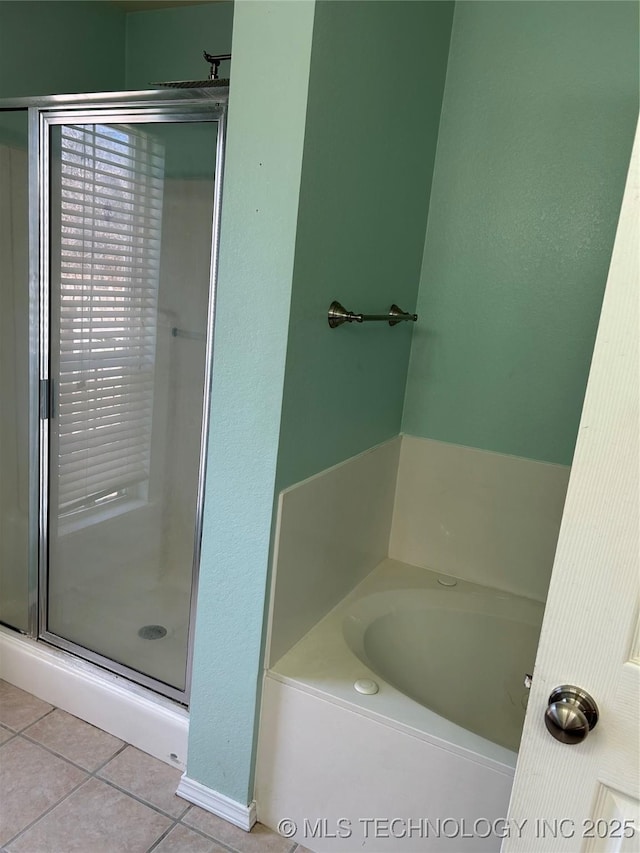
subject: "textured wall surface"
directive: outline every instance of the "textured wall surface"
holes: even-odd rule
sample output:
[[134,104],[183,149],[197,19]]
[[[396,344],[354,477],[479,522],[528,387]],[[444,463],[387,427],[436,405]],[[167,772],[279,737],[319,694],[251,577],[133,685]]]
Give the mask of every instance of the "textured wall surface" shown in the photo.
[[571,462],[638,110],[638,5],[624,2],[458,2],[456,8],[418,303],[419,324],[414,332],[403,424],[406,433],[553,462]]
[[[214,371],[202,556],[199,589],[187,775],[236,801],[250,801],[257,689],[260,676],[263,617],[283,385],[314,12],[314,3],[243,2],[235,9],[231,92],[214,353]],[[273,98],[273,78],[279,81],[278,98]]]
[[319,2],[316,13],[299,214],[282,428],[278,467],[278,486],[288,486],[399,433],[411,336],[409,324],[391,328],[385,324],[351,325],[331,331],[325,319],[330,302],[337,298],[349,310],[383,314],[394,301],[409,312],[415,306],[448,52],[453,4],[448,2]]

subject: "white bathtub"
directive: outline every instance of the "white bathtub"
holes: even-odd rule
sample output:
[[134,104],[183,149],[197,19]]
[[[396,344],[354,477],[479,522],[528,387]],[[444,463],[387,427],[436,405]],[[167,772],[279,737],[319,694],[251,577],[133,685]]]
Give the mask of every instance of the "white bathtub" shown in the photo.
[[344,637],[351,651],[381,679],[447,720],[498,745],[514,751],[518,749],[528,695],[524,682],[524,675],[533,671],[543,606],[536,602],[459,582],[452,579],[440,579],[453,586],[395,589],[370,594],[351,603],[346,607],[342,625]]
[[[532,672],[543,609],[542,603],[461,581],[454,582],[443,575],[387,559],[269,670],[266,680],[256,788],[259,819],[274,827],[282,818],[297,817],[302,823],[295,838],[310,849],[322,851],[369,850],[498,851],[501,840],[494,831],[488,836],[390,838],[361,837],[364,817],[449,819],[460,822],[479,820],[493,822],[505,817],[526,701],[525,675]],[[330,824],[346,814],[353,831],[349,838],[330,839]],[[354,690],[356,680],[375,680],[379,692],[368,696]],[[311,820],[328,817],[329,821],[321,833],[309,838]]]

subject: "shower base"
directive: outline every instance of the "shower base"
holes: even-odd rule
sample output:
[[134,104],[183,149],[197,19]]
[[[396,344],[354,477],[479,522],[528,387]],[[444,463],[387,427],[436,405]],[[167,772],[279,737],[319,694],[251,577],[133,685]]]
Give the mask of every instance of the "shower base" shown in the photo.
[[0,626],[0,678],[118,737],[174,767],[184,770],[186,761],[189,720],[188,711],[175,703],[127,680],[69,654]]
[[[191,588],[187,578],[168,575],[143,564],[133,569],[129,564],[102,573],[66,575],[49,596],[48,632],[178,690],[185,690]],[[152,627],[159,629],[147,636],[144,630]]]

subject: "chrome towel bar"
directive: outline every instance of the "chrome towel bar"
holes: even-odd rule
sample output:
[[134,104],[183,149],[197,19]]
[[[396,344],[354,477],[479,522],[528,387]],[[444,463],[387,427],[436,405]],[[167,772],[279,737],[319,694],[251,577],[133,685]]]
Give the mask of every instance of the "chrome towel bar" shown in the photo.
[[374,321],[387,321],[391,327],[403,321],[410,321],[414,322],[418,319],[417,314],[408,313],[403,311],[395,304],[391,305],[388,314],[370,314],[356,313],[348,311],[337,301],[333,301],[329,307],[328,316],[328,323],[331,328],[335,328],[346,322],[350,323],[355,322],[360,323]]

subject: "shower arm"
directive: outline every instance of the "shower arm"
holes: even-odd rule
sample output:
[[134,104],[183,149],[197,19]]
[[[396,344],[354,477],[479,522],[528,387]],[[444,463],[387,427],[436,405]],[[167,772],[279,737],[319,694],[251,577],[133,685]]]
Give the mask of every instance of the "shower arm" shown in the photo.
[[212,55],[203,50],[203,56],[206,62],[210,63],[210,71],[209,80],[217,80],[220,63],[231,59],[231,54]]
[[337,301],[333,301],[329,307],[328,316],[328,323],[331,328],[335,328],[346,322],[350,323],[354,322],[361,323],[375,321],[373,322],[386,321],[391,326],[406,321],[414,322],[418,319],[417,314],[404,312],[395,303],[391,306],[387,314],[370,314],[356,313],[348,311]]

